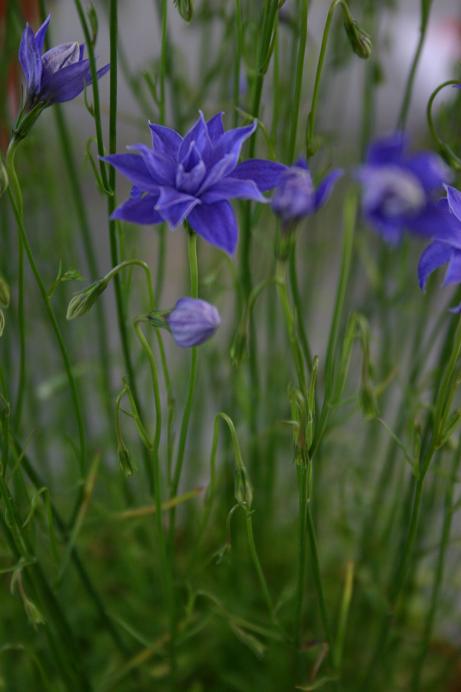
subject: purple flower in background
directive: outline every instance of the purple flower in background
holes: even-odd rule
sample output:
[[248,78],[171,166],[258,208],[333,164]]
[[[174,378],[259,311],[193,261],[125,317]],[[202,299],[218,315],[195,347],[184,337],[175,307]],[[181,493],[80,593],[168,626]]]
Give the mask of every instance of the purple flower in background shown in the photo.
[[[428,278],[435,270],[444,265],[448,264],[443,283],[444,286],[461,283],[461,192],[456,188],[446,185],[447,197],[439,201],[439,206],[442,212],[451,218],[450,230],[441,237],[436,237],[424,251],[421,256],[418,267],[418,277],[421,290],[425,289]],[[457,313],[461,312],[461,304],[451,309],[451,311]]]
[[236,198],[263,202],[268,202],[262,193],[276,186],[280,175],[286,167],[276,162],[254,159],[238,164],[242,145],[256,130],[256,122],[244,127],[224,131],[221,112],[206,122],[203,113],[184,137],[171,128],[149,123],[152,137],[152,147],[137,145],[128,148],[135,153],[115,154],[103,158],[128,178],[133,185],[131,197],[115,211],[112,218],[140,224],[155,224],[166,222],[173,228],[187,220],[193,230],[211,244],[231,254],[235,251],[238,235],[237,221],[229,200]]
[[398,244],[405,230],[428,238],[444,231],[442,227],[448,218],[446,211],[437,204],[438,197],[444,183],[449,182],[451,178],[449,169],[437,155],[428,151],[411,154],[407,152],[407,139],[403,133],[396,133],[390,136],[376,140],[369,148],[365,164],[358,169],[357,176],[363,188],[362,206],[365,217],[389,244]]
[[196,346],[211,338],[220,324],[220,316],[216,307],[209,303],[203,300],[188,297],[184,297],[178,300],[173,310],[167,315],[166,319],[174,339],[178,346],[186,348]]
[[280,217],[284,226],[288,228],[296,223],[302,218],[314,213],[325,204],[329,197],[337,180],[342,174],[341,169],[335,169],[323,179],[315,189],[306,159],[301,159],[281,173],[277,187],[272,198],[272,208],[275,214]]
[[[35,34],[27,23],[24,30],[19,49],[19,60],[24,74],[26,85],[25,108],[30,109],[40,103],[46,106],[71,100],[80,94],[86,85],[91,83],[89,61],[83,57],[85,47],[76,42],[72,43],[61,44],[43,53],[45,35],[51,18],[49,15]],[[98,78],[108,71],[110,66],[106,65],[97,72]]]

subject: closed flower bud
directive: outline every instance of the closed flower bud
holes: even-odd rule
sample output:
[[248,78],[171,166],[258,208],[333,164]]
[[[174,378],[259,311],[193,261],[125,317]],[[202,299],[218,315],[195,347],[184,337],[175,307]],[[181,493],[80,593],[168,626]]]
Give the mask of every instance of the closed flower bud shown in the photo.
[[6,318],[4,313],[2,309],[0,309],[0,337],[2,336],[5,328],[6,322]]
[[175,3],[182,18],[187,21],[191,21],[193,14],[193,7],[192,0],[176,0]]
[[362,59],[367,59],[371,56],[372,50],[372,43],[371,38],[368,33],[361,29],[358,23],[353,18],[347,18],[344,23],[345,30],[349,40],[352,49],[357,56]]
[[219,313],[216,307],[205,301],[188,297],[185,297],[178,300],[173,310],[166,316],[166,320],[176,344],[181,347],[192,347],[200,344],[211,338],[220,324],[220,318]]
[[0,275],[0,307],[5,309],[9,307],[10,301],[10,289],[8,284],[2,275]]
[[103,279],[93,283],[86,289],[73,296],[68,305],[66,316],[67,320],[72,320],[88,312],[93,305],[108,285],[108,280]]

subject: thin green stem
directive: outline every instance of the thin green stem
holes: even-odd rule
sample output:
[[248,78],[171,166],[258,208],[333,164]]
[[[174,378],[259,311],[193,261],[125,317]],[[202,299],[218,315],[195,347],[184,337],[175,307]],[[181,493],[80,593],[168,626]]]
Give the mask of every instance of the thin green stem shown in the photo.
[[[197,380],[198,362],[198,350],[196,346],[191,349],[191,364],[186,401],[180,428],[178,447],[170,492],[170,497],[174,497],[178,491],[184,460],[186,444]],[[188,256],[190,276],[191,295],[194,299],[198,297],[198,272],[197,249],[197,239],[195,233],[187,228],[188,238]],[[172,543],[174,539],[175,525],[175,507],[170,511],[170,542]]]
[[304,67],[308,30],[308,18],[309,0],[299,0],[299,8],[298,12],[299,16],[298,23],[298,32],[299,38],[294,92],[291,108],[292,117],[288,153],[288,164],[292,163],[295,155],[297,135],[302,88]]
[[15,167],[15,158],[16,146],[13,140],[10,146],[8,158],[8,167],[10,182],[9,193],[22,244],[24,248],[45,307],[46,312],[59,346],[69,386],[74,408],[78,430],[80,451],[79,456],[79,471],[83,478],[86,466],[86,435],[85,428],[77,385],[73,373],[69,355],[46,288],[34,259],[33,252],[26,233],[22,201],[22,193]]
[[401,130],[405,130],[413,91],[415,78],[425,41],[428,27],[431,8],[434,0],[421,0],[421,12],[420,33],[419,38],[406,83],[405,90],[397,123],[397,128]]

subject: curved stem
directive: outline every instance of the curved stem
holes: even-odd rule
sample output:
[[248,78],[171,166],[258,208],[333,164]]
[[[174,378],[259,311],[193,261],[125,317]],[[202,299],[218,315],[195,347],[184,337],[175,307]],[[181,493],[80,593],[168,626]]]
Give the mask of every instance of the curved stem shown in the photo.
[[79,458],[79,471],[83,477],[86,467],[86,435],[79,395],[70,360],[65,343],[58,324],[51,302],[37,266],[34,259],[32,250],[26,233],[23,210],[21,187],[16,173],[14,161],[16,147],[13,139],[8,156],[8,166],[10,181],[9,193],[22,244],[26,252],[28,260],[40,292],[48,318],[52,326],[61,354],[72,398],[78,430],[80,451]]
[[441,154],[447,161],[450,165],[454,167],[456,171],[461,171],[461,160],[446,143],[442,140],[437,132],[434,121],[432,112],[434,101],[438,95],[445,87],[459,85],[459,80],[448,80],[439,85],[432,93],[429,99],[426,110],[426,114],[428,125],[431,135]]

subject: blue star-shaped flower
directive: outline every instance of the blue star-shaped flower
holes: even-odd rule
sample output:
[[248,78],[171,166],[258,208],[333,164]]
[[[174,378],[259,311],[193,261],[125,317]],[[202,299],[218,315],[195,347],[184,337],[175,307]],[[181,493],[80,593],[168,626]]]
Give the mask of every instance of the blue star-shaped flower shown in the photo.
[[[447,197],[439,201],[440,212],[445,215],[447,219],[443,233],[438,234],[422,254],[418,266],[418,276],[420,288],[424,291],[429,275],[444,264],[448,264],[443,283],[444,286],[461,283],[461,192],[453,187],[446,185]],[[457,313],[461,312],[461,304],[451,309],[451,311]]]
[[406,230],[425,237],[435,236],[441,224],[446,220],[446,215],[437,203],[437,199],[444,183],[450,182],[450,170],[437,155],[428,151],[411,154],[407,153],[407,139],[403,133],[396,133],[390,136],[376,140],[369,148],[365,164],[358,169],[357,176],[362,185],[363,191],[362,206],[365,217],[389,244],[397,244]]
[[115,211],[112,218],[140,224],[155,224],[166,222],[174,228],[186,220],[195,232],[211,244],[231,254],[235,251],[238,235],[237,221],[229,200],[236,198],[251,200],[264,203],[268,201],[262,193],[276,186],[280,175],[286,168],[281,164],[267,160],[254,159],[238,164],[242,145],[255,131],[256,123],[243,127],[224,131],[221,112],[206,122],[201,112],[200,117],[184,137],[174,130],[163,126],[149,123],[152,136],[152,147],[137,145],[129,147],[134,153],[109,155],[103,159],[112,165],[129,179],[133,186],[131,197]]
[[[86,85],[91,83],[89,61],[83,57],[84,53],[84,46],[76,42],[72,43],[61,44],[43,53],[45,35],[51,18],[49,15],[35,34],[27,23],[23,33],[19,49],[19,59],[25,78],[26,85],[25,108],[30,109],[40,103],[46,106],[71,100],[80,94]],[[106,65],[97,72],[98,78],[108,71],[110,66]]]

